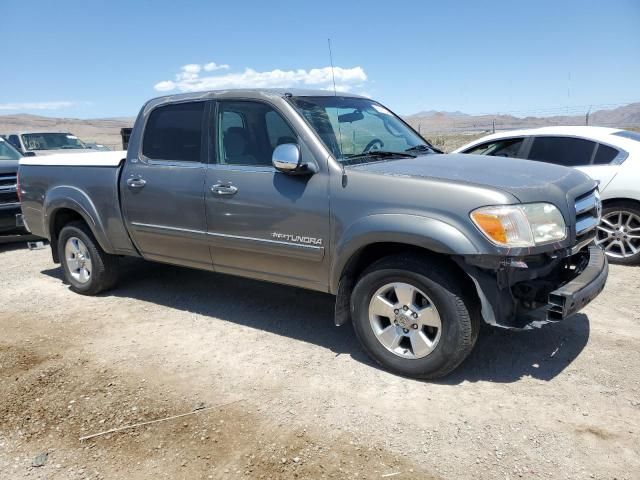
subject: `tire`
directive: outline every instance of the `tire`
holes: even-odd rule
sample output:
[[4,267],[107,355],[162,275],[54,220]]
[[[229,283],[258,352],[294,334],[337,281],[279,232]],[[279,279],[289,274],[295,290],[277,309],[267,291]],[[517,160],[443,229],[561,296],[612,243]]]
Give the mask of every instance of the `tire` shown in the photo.
[[[625,265],[640,265],[640,206],[632,202],[622,201],[613,201],[606,204],[602,212],[602,219],[597,231],[597,244],[604,249],[610,263]],[[633,249],[637,250],[633,254]],[[620,231],[621,226],[624,230]]]
[[[111,288],[117,283],[119,266],[118,257],[104,252],[86,224],[82,222],[73,222],[63,227],[59,234],[57,246],[60,260],[63,267],[65,278],[72,291],[84,295],[95,295]],[[79,257],[78,252],[82,252],[83,264],[90,275],[78,273]],[[69,252],[76,255],[75,260],[70,258]]]
[[[447,375],[459,366],[471,352],[476,342],[480,326],[480,316],[476,300],[467,296],[463,291],[469,285],[445,263],[427,256],[411,255],[398,255],[384,258],[371,265],[360,277],[352,293],[351,301],[352,317],[356,335],[363,347],[372,358],[385,369],[404,376],[422,379],[436,379]],[[396,314],[395,309],[389,312],[396,318],[376,315],[377,307],[388,308],[387,304],[377,302],[381,296],[395,307],[402,303],[397,292],[408,291],[403,285],[409,285],[419,292],[412,297],[414,305],[408,310],[410,323],[413,315],[420,315],[413,325],[406,328],[407,315]],[[401,340],[393,352],[379,338],[388,338],[383,332],[407,335],[408,340]],[[430,306],[428,318],[430,323],[437,325],[433,311],[434,306],[441,327],[431,327],[417,324],[423,320],[423,310],[414,306],[418,302]],[[414,337],[418,335],[431,341],[431,350],[424,348],[424,342],[418,342],[418,348],[414,348]],[[388,285],[393,285],[392,290],[387,290]]]

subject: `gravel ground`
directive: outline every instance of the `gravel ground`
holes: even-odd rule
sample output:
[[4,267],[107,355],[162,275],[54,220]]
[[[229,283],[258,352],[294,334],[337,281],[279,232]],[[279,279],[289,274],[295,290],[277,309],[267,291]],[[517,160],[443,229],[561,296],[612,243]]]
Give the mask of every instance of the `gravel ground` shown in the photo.
[[[19,245],[0,245],[0,478],[84,479],[193,478],[306,478],[479,479],[556,478],[640,479],[640,268],[613,266],[605,292],[583,312],[560,324],[528,332],[484,330],[472,355],[454,374],[439,382],[412,381],[381,371],[369,361],[356,342],[351,326],[333,327],[332,297],[307,291],[175,267],[131,261],[118,288],[98,297],[83,297],[70,292],[48,249],[30,252]],[[193,414],[80,441],[80,437],[128,425],[196,411]]]

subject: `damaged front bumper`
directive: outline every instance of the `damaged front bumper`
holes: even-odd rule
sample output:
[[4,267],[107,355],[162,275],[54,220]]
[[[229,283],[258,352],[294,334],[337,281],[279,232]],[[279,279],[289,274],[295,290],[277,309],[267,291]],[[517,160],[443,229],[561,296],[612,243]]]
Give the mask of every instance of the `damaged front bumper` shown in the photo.
[[487,323],[504,328],[523,329],[538,327],[546,323],[560,321],[576,313],[594,299],[604,288],[608,274],[608,262],[602,249],[592,244],[576,253],[563,256],[558,252],[518,258],[484,258],[475,256],[465,257],[458,262],[474,282],[481,302],[483,318]]

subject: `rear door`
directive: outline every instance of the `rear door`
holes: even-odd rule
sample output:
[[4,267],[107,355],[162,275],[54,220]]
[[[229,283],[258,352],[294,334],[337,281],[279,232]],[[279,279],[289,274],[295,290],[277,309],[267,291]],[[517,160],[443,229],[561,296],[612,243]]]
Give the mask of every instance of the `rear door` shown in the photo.
[[619,161],[627,157],[627,153],[611,146],[599,143],[594,154],[592,164],[587,166],[579,167],[579,169],[593,178],[600,181],[599,187],[600,191],[604,191],[608,185],[615,176],[619,170]]
[[272,165],[272,152],[278,144],[295,143],[300,146],[303,160],[319,164],[321,159],[315,159],[300,137],[275,107],[264,101],[240,100],[219,100],[213,113],[213,149],[207,171],[205,196],[209,238],[215,271],[218,271],[322,290],[327,289],[328,267],[326,251],[329,234],[328,170],[325,164],[319,165],[319,171],[312,175],[291,175],[278,172]]
[[206,135],[203,135],[207,118],[208,104],[204,100],[158,105],[148,116],[138,151],[133,155],[129,152],[120,188],[126,225],[136,246],[145,258],[165,262],[207,269],[213,268],[206,237],[206,219],[204,203],[204,185],[206,168],[207,146]]

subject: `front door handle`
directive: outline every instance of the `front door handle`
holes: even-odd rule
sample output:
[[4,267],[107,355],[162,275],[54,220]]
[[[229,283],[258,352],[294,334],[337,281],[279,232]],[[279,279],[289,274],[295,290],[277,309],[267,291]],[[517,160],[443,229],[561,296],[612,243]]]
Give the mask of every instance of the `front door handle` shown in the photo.
[[134,189],[138,189],[142,188],[146,185],[146,181],[144,179],[140,178],[129,178],[126,183],[130,188]]
[[233,195],[237,193],[238,189],[238,188],[232,185],[218,184],[214,184],[216,185],[211,186],[211,192],[216,195]]

